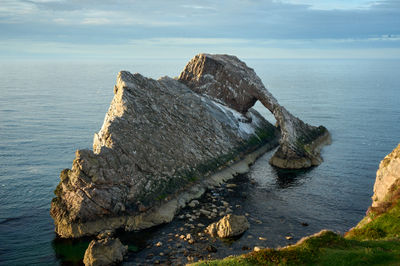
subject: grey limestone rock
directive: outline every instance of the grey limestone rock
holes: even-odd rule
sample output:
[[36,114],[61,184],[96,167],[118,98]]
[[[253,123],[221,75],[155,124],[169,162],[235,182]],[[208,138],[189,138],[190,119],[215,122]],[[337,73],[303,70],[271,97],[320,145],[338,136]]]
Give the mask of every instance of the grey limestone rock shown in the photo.
[[78,150],[71,169],[66,169],[61,172],[61,181],[56,189],[50,212],[55,222],[57,234],[62,237],[79,237],[85,235],[94,235],[102,231],[120,228],[127,230],[138,230],[171,221],[178,209],[194,198],[199,197],[205,188],[195,185],[202,182],[212,174],[264,146],[268,145],[272,148],[278,144],[279,131],[252,108],[243,114],[207,96],[196,93],[180,81],[167,77],[157,80],[146,78],[141,75],[122,71],[118,75],[113,98],[101,129],[94,137],[93,150]]
[[314,165],[319,165],[322,161],[320,154],[321,146],[330,142],[330,136],[328,131],[324,126],[315,127],[305,123],[301,120],[290,113],[282,106],[278,102],[270,92],[265,87],[260,79],[253,70],[235,56],[223,55],[199,54],[190,61],[180,75],[178,79],[184,83],[193,90],[202,95],[207,95],[216,100],[245,115],[258,99],[275,117],[281,132],[280,146],[270,161],[271,164],[280,168],[288,168],[292,169],[307,168]]
[[[62,237],[78,237],[121,228],[127,230],[139,230],[171,221],[178,210],[203,193],[207,187],[223,182],[236,174],[248,171],[248,165],[264,152],[278,145],[279,136],[281,145],[271,160],[272,165],[285,168],[302,168],[321,163],[319,149],[329,138],[329,132],[323,127],[312,127],[290,114],[266,89],[254,71],[234,56],[201,54],[191,60],[177,79],[166,77],[156,80],[122,71],[118,74],[112,102],[99,132],[94,136],[93,150],[78,150],[71,169],[61,171],[60,182],[55,191],[56,196],[52,201],[50,213],[54,220],[56,233]],[[258,112],[251,108],[258,99],[276,116],[280,131],[264,119]]]

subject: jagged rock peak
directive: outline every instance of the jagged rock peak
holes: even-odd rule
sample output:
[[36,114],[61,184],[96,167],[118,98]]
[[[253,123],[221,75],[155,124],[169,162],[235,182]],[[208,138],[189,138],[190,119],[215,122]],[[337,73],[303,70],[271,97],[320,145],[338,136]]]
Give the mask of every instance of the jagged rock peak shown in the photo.
[[280,147],[271,159],[270,163],[275,166],[282,168],[305,168],[319,164],[323,161],[320,155],[320,150],[323,145],[330,142],[330,134],[324,126],[316,127],[307,124],[286,110],[265,87],[260,79],[253,70],[235,56],[225,55],[198,54],[194,57],[186,66],[179,76],[178,80],[184,83],[195,92],[203,95],[207,95],[214,100],[219,101],[228,106],[242,113],[246,113],[255,103],[258,100],[274,115],[281,131]]

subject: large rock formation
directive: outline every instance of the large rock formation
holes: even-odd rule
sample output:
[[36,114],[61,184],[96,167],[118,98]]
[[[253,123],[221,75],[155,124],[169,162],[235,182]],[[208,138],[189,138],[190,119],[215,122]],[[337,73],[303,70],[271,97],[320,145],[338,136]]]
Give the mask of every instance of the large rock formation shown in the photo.
[[198,93],[218,100],[225,105],[245,115],[254,104],[258,100],[274,115],[281,130],[281,139],[279,148],[270,161],[271,164],[280,168],[289,168],[293,169],[306,168],[315,165],[319,165],[322,161],[320,154],[320,149],[322,145],[330,142],[330,134],[324,126],[315,127],[307,124],[302,121],[288,112],[283,106],[279,105],[277,101],[265,87],[254,71],[236,57],[227,55],[221,55],[199,54],[190,61],[180,75],[179,80]]
[[[281,146],[271,162],[275,165],[287,168],[301,168],[317,164],[321,161],[318,151],[319,144],[330,135],[324,127],[315,128],[304,123],[287,112],[265,88],[254,72],[235,57],[224,55],[198,55],[190,62],[177,80],[166,77],[156,80],[123,71],[118,74],[112,102],[100,131],[94,137],[93,150],[78,150],[71,169],[62,170],[60,177],[61,181],[56,189],[50,212],[55,222],[57,234],[62,237],[79,237],[85,235],[95,235],[101,231],[122,228],[126,230],[138,230],[171,221],[178,209],[194,198],[199,197],[212,182],[219,182],[212,174],[225,167],[227,172],[222,179],[248,169],[247,164],[252,163],[261,153],[278,145],[279,131],[251,107],[258,99],[275,115],[282,133]],[[245,157],[245,167],[232,167],[232,163]]]
[[198,197],[204,192],[204,187],[194,185],[205,181],[210,174],[267,144],[272,148],[278,145],[279,132],[256,111],[251,109],[244,115],[222,104],[194,92],[181,82],[167,77],[156,80],[123,71],[118,74],[117,83],[114,89],[114,96],[100,132],[94,136],[93,150],[78,150],[71,169],[66,169],[61,172],[61,181],[54,193],[58,196],[53,199],[50,213],[55,221],[57,235],[64,237],[77,237],[85,235],[94,235],[103,230],[121,228],[128,230],[144,229],[152,226],[171,221],[177,210],[193,198]]

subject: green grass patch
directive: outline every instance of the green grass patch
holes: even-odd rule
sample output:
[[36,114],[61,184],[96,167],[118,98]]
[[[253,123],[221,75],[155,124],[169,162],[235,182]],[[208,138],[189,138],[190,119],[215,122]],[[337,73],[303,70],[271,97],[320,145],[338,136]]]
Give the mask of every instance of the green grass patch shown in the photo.
[[229,257],[222,260],[206,261],[197,263],[194,265],[399,265],[400,257],[400,241],[365,241],[351,240],[329,231],[326,231],[321,234],[309,238],[295,245],[280,249],[266,249],[235,257]]
[[388,238],[386,239],[397,238],[400,236],[400,201],[398,200],[388,211],[382,214],[376,216],[372,211],[369,215],[371,221],[360,228],[356,228],[347,233],[346,238],[351,239],[362,240],[379,239]]

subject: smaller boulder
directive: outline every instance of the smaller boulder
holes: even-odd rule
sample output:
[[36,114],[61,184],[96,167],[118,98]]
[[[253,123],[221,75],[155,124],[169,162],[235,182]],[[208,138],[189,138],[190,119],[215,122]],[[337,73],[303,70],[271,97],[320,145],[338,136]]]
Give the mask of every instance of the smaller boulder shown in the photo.
[[89,245],[85,253],[83,262],[87,266],[95,266],[110,265],[119,263],[123,261],[123,256],[127,253],[128,247],[123,245],[118,238],[107,237],[102,239],[96,240],[92,240]]
[[265,248],[261,246],[255,246],[254,249],[255,253],[256,252],[260,251]]
[[197,200],[193,200],[187,205],[192,208],[193,208],[197,206],[198,204],[199,206],[199,201]]
[[206,232],[207,230],[207,233],[214,237],[227,238],[237,236],[243,234],[250,226],[249,222],[245,216],[240,216],[229,214],[222,218],[217,222],[213,223],[207,227]]

